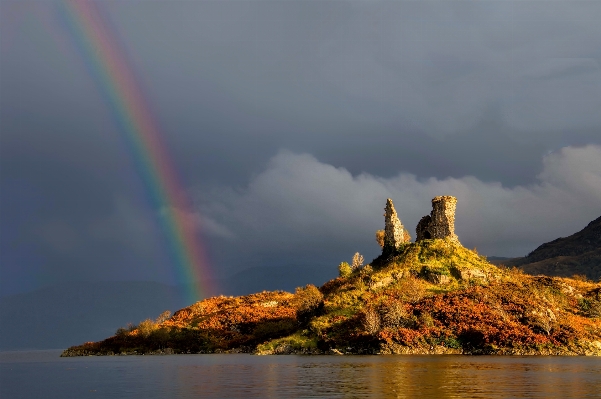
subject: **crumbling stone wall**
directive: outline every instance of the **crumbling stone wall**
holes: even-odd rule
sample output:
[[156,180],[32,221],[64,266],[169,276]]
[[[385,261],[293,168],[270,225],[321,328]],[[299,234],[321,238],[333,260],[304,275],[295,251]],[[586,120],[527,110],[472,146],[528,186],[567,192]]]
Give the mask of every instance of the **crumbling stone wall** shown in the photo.
[[426,215],[420,219],[416,228],[416,242],[426,239],[430,239],[433,237],[432,236],[429,230],[429,227],[431,223],[431,217],[430,215]]
[[398,217],[397,213],[394,207],[392,200],[389,198],[386,203],[384,216],[385,218],[384,243],[384,252],[399,248],[401,244],[405,243],[407,241],[408,234],[406,234],[405,229]]
[[449,238],[455,241],[459,242],[458,238],[455,234],[454,229],[455,214],[457,199],[451,196],[438,196],[432,199],[432,209],[431,214],[423,217],[418,224],[416,228],[416,242],[426,239]]

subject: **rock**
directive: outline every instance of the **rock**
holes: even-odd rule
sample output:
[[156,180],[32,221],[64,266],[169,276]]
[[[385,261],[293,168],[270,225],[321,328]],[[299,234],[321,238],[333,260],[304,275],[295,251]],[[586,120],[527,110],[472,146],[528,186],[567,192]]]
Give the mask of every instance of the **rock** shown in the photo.
[[439,284],[437,285],[447,284],[451,281],[447,271],[438,269],[433,267],[429,265],[425,265],[419,274],[423,278],[433,284]]
[[450,280],[449,276],[440,274],[436,274],[432,273],[427,276],[427,280],[432,283],[434,284],[441,285],[447,284],[451,281]]
[[405,271],[403,270],[401,270],[397,272],[392,274],[392,276],[395,280],[399,280],[402,279],[405,274]]
[[382,279],[383,280],[372,282],[369,289],[374,290],[390,285],[394,280],[395,279],[391,276],[387,276]]
[[453,269],[452,271],[459,279],[463,280],[468,281],[472,279],[486,280],[488,278],[487,277],[486,273],[480,270],[476,269],[465,269],[461,270],[457,269]]
[[278,345],[273,351],[274,354],[282,355],[286,355],[294,353],[292,348],[289,344],[285,343],[282,343]]
[[385,213],[384,248],[384,252],[398,249],[402,244],[408,241],[406,232],[404,227],[399,219],[391,199],[389,198],[387,201],[385,208]]
[[450,239],[459,243],[458,237],[455,235],[454,228],[455,214],[457,199],[451,196],[438,196],[432,199],[432,210],[430,215],[422,217],[416,228],[416,242],[427,239]]

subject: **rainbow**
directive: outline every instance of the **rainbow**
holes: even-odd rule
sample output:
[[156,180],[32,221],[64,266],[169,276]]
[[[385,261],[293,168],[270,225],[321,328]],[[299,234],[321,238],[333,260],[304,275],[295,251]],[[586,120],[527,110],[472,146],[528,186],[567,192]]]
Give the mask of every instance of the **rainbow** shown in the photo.
[[98,8],[95,2],[87,0],[64,0],[60,6],[60,15],[99,88],[107,99],[116,122],[131,153],[136,167],[143,180],[152,204],[157,209],[158,221],[167,242],[172,261],[174,263],[177,282],[186,288],[187,301],[194,302],[215,292],[215,287],[209,287],[210,282],[214,281],[203,248],[200,244],[197,221],[190,220],[195,214],[166,148],[161,139],[161,130],[154,117],[134,73],[117,41],[112,35],[110,25]]

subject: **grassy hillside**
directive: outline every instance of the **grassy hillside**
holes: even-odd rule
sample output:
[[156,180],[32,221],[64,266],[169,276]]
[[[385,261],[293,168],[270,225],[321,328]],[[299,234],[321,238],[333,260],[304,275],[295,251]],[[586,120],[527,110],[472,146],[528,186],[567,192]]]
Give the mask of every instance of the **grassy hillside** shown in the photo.
[[442,353],[491,354],[558,354],[601,355],[601,284],[588,281],[557,277],[529,276],[516,269],[497,268],[476,253],[448,240],[426,240],[404,245],[396,253],[375,259],[370,265],[349,271],[340,268],[344,276],[330,281],[319,288],[310,285],[297,289],[295,294],[284,292],[265,292],[239,297],[217,297],[204,300],[177,312],[166,320],[146,321],[135,327],[119,330],[116,335],[103,341],[68,348],[62,355],[69,356],[105,354],[249,352],[261,354],[314,353]]

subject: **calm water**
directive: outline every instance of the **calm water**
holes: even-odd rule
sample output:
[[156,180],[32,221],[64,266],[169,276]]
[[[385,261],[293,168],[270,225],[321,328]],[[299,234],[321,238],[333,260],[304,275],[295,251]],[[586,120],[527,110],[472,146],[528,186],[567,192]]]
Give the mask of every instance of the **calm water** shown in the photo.
[[162,398],[167,397],[190,398],[305,398],[309,397],[362,398],[601,398],[601,359],[578,357],[478,357],[456,356],[285,356],[219,355],[134,356],[114,357],[59,358],[60,351],[0,352],[0,398]]

